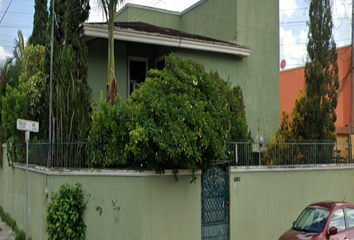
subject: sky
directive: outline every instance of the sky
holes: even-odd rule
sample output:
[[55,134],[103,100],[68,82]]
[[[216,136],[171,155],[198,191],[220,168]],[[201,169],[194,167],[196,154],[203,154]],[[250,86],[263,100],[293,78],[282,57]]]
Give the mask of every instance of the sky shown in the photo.
[[[307,56],[306,44],[307,42],[308,28],[305,22],[309,19],[308,15],[309,7],[309,0],[280,0],[279,22],[280,48],[280,61],[284,59],[286,62],[286,69],[304,66]],[[351,44],[351,18],[352,0],[331,0],[332,6],[333,32],[337,47],[342,47]]]
[[[309,0],[279,0],[279,17],[280,61],[284,59],[286,63],[285,71],[287,69],[303,66],[305,63],[307,54],[306,47],[308,27],[307,29]],[[0,61],[12,55],[14,43],[18,30],[21,29],[25,38],[28,39],[32,31],[34,8],[34,0],[0,0]],[[338,47],[349,45],[351,41],[351,4],[352,0],[331,0],[333,8],[333,15],[332,15],[334,26],[333,30],[335,39]],[[126,3],[132,3],[159,8],[175,11],[182,11],[197,2],[198,0],[125,0]],[[90,0],[91,10],[89,21],[94,22],[103,21],[102,12],[98,6],[98,0]],[[9,10],[4,14],[7,8]]]

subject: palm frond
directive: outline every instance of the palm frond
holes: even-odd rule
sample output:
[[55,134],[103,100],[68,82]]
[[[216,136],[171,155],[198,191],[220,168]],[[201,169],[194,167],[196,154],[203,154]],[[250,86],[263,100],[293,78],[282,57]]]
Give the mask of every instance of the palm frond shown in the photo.
[[[113,9],[114,15],[117,11],[118,7],[124,4],[125,2],[125,0],[97,0],[98,5],[100,9],[101,9],[104,14],[106,18],[106,21],[108,21],[110,13],[110,11],[112,11]],[[113,6],[113,8],[110,7]]]

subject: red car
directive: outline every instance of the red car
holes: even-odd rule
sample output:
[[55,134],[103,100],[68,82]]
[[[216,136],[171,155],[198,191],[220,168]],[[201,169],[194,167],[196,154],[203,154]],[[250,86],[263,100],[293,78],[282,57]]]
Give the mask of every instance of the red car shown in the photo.
[[314,203],[305,208],[300,215],[297,220],[293,223],[293,227],[283,234],[279,239],[280,240],[327,240],[331,239],[346,240],[354,239],[354,204],[342,202],[321,202],[317,203]]

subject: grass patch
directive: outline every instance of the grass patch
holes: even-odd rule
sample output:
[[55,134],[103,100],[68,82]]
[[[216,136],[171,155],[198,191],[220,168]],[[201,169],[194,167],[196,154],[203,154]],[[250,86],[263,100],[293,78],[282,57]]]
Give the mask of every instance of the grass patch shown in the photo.
[[[16,223],[17,222],[13,220],[9,214],[4,212],[3,208],[0,205],[0,216],[3,222],[5,222],[16,234],[16,236],[15,240],[25,240],[25,232],[19,229],[18,228]],[[28,239],[31,240],[31,238]]]

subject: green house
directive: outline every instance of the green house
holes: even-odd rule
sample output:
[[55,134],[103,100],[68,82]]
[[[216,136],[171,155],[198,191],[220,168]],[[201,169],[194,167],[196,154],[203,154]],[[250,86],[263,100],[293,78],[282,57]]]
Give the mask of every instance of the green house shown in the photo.
[[[127,99],[133,91],[137,89],[147,76],[148,69],[155,68],[163,68],[165,56],[172,52],[183,58],[191,58],[203,64],[207,70],[216,70],[224,80],[228,79],[233,86],[239,84],[242,88],[245,100],[248,123],[254,137],[258,137],[259,133],[264,138],[271,138],[279,124],[280,102],[279,65],[279,5],[278,0],[261,1],[253,0],[244,1],[238,0],[202,0],[182,12],[168,11],[139,5],[127,4],[116,14],[114,35],[115,41],[115,73],[117,80],[117,89],[123,101]],[[81,33],[87,41],[88,51],[89,83],[93,89],[93,97],[97,102],[100,97],[100,91],[107,91],[108,34],[107,25],[103,23],[85,23]]]

